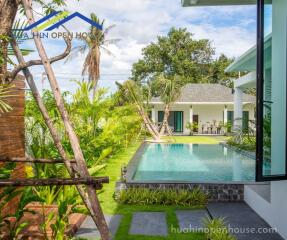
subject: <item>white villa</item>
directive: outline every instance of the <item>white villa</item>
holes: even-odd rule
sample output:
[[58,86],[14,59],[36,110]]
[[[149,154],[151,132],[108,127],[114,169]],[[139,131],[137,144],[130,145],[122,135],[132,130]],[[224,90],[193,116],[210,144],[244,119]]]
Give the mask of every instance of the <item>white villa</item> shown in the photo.
[[[229,122],[233,123],[234,119],[240,117],[243,121],[243,127],[248,126],[248,120],[254,120],[256,96],[241,93],[240,98],[240,109],[241,113],[235,116],[234,109],[234,90],[219,84],[187,84],[182,88],[181,93],[176,102],[171,105],[170,114],[168,121],[170,127],[175,134],[187,135],[190,134],[190,130],[186,127],[188,123],[198,123],[198,129],[194,131],[199,134],[223,134],[226,130],[221,126]],[[150,103],[152,106],[152,120],[156,123],[160,123],[163,121],[164,109],[164,104],[159,97],[152,99]],[[238,99],[238,94],[235,95]]]

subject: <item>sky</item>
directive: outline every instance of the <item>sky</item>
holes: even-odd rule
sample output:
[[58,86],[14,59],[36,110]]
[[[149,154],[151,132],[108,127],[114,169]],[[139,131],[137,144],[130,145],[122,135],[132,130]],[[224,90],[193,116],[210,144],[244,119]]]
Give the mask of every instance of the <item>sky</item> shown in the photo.
[[[209,39],[216,51],[216,57],[223,53],[230,57],[238,57],[255,44],[256,36],[256,6],[199,7],[191,8],[192,7],[182,8],[180,0],[104,0],[106,1],[98,0],[67,0],[67,8],[71,13],[77,11],[88,17],[94,12],[100,19],[105,19],[105,27],[115,24],[115,27],[109,32],[108,39],[116,38],[121,40],[117,43],[107,47],[114,55],[108,55],[103,52],[101,58],[101,78],[99,84],[100,87],[107,87],[111,91],[116,91],[115,81],[123,82],[129,78],[131,71],[132,64],[141,58],[141,50],[150,43],[155,41],[158,35],[166,35],[171,27],[184,28],[193,33],[195,39]],[[58,62],[53,65],[62,91],[75,91],[76,85],[72,80],[82,80],[81,71],[85,55],[79,54],[67,62],[63,61]],[[50,39],[43,39],[48,55],[51,57],[62,52],[65,47],[64,40]],[[72,32],[79,31],[84,32],[88,30],[90,25],[79,19],[75,18],[66,25]],[[40,89],[49,89],[48,80],[42,81],[43,68],[38,66],[31,68]],[[24,47],[35,48],[32,40],[27,40]],[[27,57],[27,60],[38,58],[36,51]],[[72,46],[76,46],[80,43],[75,39]],[[39,20],[42,16],[35,14],[35,18]]]

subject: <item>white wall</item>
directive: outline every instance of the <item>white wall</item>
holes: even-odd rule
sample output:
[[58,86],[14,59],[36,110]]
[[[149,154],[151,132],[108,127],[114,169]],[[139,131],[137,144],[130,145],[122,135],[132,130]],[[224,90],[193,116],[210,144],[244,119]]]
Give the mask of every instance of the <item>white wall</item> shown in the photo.
[[287,239],[287,206],[286,202],[287,196],[287,181],[279,181],[277,182],[271,182],[271,193],[270,191],[271,197],[270,202],[267,201],[258,194],[249,186],[245,186],[245,202],[256,212],[272,227],[276,229],[281,236],[285,239]]
[[[189,116],[190,106],[192,105],[183,104],[179,104],[177,105],[173,105],[170,107],[170,111],[183,111],[183,117],[184,135],[188,135],[189,134],[189,130],[185,128],[186,124],[190,121],[189,118],[190,114]],[[164,105],[162,104],[156,104],[155,106],[154,104],[155,114],[155,122],[158,122],[158,111],[164,111]]]
[[[216,104],[204,105],[184,104],[173,104],[171,107],[170,111],[183,111],[184,113],[184,134],[188,135],[190,131],[187,129],[185,127],[188,122],[190,122],[189,115],[190,117],[190,108],[192,105],[193,111],[193,115],[198,115],[199,117],[199,130],[201,133],[201,128],[202,124],[206,124],[208,122],[213,123],[213,119],[214,120],[218,123],[223,120],[223,113],[225,105],[226,104]],[[163,111],[164,109],[164,105],[162,104],[156,104],[154,105],[155,113],[155,122],[158,122],[158,111]],[[245,111],[249,111],[249,118],[253,120],[254,120],[254,109],[255,108],[250,105],[246,105],[248,106],[244,106],[243,110]],[[233,105],[229,104],[227,107],[228,111],[232,111],[234,110]]]

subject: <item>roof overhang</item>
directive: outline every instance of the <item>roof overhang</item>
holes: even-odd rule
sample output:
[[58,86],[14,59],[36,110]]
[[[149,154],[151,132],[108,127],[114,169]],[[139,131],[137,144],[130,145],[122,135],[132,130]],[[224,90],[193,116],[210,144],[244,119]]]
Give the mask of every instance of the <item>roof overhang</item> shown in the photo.
[[252,72],[248,73],[250,74],[245,75],[242,77],[234,81],[234,87],[237,88],[243,89],[252,88],[256,88],[256,71]]
[[255,4],[258,2],[255,0],[180,0],[182,1],[182,5],[183,7],[200,6],[215,6],[232,5],[248,5]]
[[[230,72],[247,71],[251,72],[256,70],[256,59],[257,49],[255,44],[252,48],[251,48],[237,59],[225,69],[225,72]],[[264,57],[265,55],[264,63],[264,67],[267,69],[271,67],[271,61],[272,41],[272,34],[270,34],[265,38],[264,47]]]

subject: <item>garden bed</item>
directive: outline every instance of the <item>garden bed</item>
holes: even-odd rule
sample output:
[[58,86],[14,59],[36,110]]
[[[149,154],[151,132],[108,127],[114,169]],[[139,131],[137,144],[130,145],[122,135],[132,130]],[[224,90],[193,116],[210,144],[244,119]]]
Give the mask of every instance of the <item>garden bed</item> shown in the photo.
[[165,190],[169,189],[178,190],[187,190],[191,192],[195,189],[200,189],[203,193],[207,195],[209,201],[218,202],[239,202],[244,200],[244,184],[236,183],[178,183],[147,183],[125,182],[127,183],[121,182],[117,182],[116,187],[116,192],[118,192],[127,189],[135,188],[155,190]]
[[[40,240],[44,239],[44,235],[42,230],[41,229],[41,225],[44,224],[45,220],[50,213],[54,213],[57,214],[58,212],[58,206],[56,205],[45,205],[44,207],[39,203],[34,203],[27,205],[27,209],[28,209],[35,212],[35,214],[29,213],[25,213],[25,215],[23,219],[23,221],[29,221],[29,225],[21,234],[21,236],[25,239],[31,239],[35,240],[39,239]],[[86,217],[86,215],[75,213],[74,213],[69,216],[69,225],[66,231],[65,232],[67,236],[73,236],[77,231],[84,221]],[[49,226],[47,229],[47,235],[50,236],[52,235],[52,230]]]

